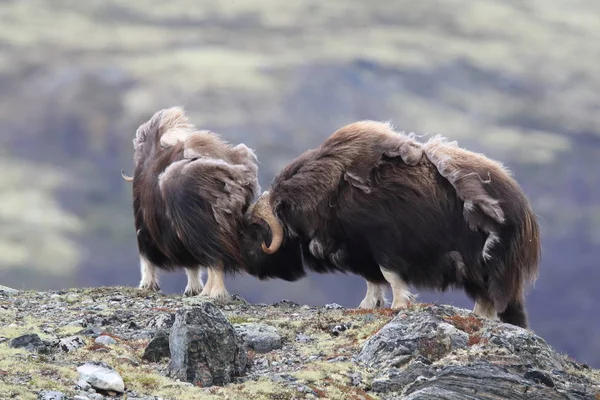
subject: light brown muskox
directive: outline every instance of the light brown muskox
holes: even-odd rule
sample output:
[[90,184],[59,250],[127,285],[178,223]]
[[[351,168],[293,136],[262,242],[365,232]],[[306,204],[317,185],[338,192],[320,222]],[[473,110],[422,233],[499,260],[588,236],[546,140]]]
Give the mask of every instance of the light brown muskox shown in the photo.
[[[159,291],[158,271],[185,268],[188,277],[184,295],[191,296],[200,294],[215,298],[228,295],[223,280],[223,273],[244,268],[239,231],[243,225],[243,216],[251,202],[260,191],[257,175],[257,160],[254,152],[243,144],[233,146],[220,139],[218,135],[206,130],[197,130],[189,121],[182,108],[174,107],[156,112],[151,119],[140,126],[133,141],[135,172],[132,178],[123,174],[123,178],[133,182],[133,206],[137,239],[141,262],[140,288]],[[208,268],[208,279],[205,287],[202,282],[200,271]]]

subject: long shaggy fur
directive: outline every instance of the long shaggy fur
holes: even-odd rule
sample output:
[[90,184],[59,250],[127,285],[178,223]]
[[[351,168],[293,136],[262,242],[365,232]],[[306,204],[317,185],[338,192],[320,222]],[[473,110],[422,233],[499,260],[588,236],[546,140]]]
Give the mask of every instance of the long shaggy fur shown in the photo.
[[161,269],[210,267],[222,263],[226,271],[233,271],[245,266],[241,252],[239,232],[242,228],[244,213],[260,190],[257,176],[258,168],[255,153],[243,144],[232,146],[222,140],[214,132],[198,130],[191,124],[181,108],[176,107],[157,111],[150,120],[140,126],[133,141],[135,169],[133,180],[133,207],[140,255]]
[[524,194],[500,164],[438,138],[422,145],[411,136],[395,132],[389,125],[372,121],[363,121],[341,128],[317,148],[306,152],[286,166],[274,179],[268,197],[271,208],[284,229],[284,241],[276,253],[268,255],[260,251],[260,241],[271,242],[270,230],[249,212],[244,240],[250,273],[261,278],[300,279],[307,269],[322,273],[338,271],[359,274],[372,283],[386,283],[380,268],[394,272],[407,283],[422,288],[445,290],[450,287],[462,288],[476,301],[493,304],[501,319],[520,326],[527,326],[523,295],[524,284],[537,274],[540,246],[537,222]]

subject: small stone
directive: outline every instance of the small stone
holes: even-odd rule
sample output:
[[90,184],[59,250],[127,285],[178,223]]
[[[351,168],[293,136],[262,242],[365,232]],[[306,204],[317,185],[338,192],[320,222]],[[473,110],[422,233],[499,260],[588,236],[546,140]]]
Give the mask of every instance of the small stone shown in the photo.
[[162,330],[157,332],[155,336],[150,342],[144,351],[142,358],[147,361],[154,362],[159,362],[163,358],[170,357],[169,336],[168,332]]
[[116,371],[111,367],[103,363],[89,362],[77,368],[80,375],[80,379],[87,381],[93,388],[108,391],[113,391],[119,393],[124,393],[124,384],[123,380],[117,371]]
[[75,395],[73,398],[73,400],[90,400],[90,398],[88,396],[84,395]]
[[43,400],[62,400],[66,399],[65,395],[61,392],[55,391],[41,391],[39,395],[38,399]]
[[300,304],[287,300],[288,299],[284,299],[272,305],[273,307],[286,308],[298,308]]
[[79,334],[92,337],[97,337],[103,333],[103,331],[99,328],[92,326],[90,326],[79,332]]
[[362,374],[359,372],[355,372],[357,373],[349,373],[348,376],[350,380],[350,384],[354,386],[359,386],[362,382]]
[[88,326],[84,319],[79,319],[77,320],[72,321],[68,323],[67,322],[67,326],[84,327]]
[[313,339],[313,338],[307,335],[301,333],[297,335],[296,336],[295,340],[298,342],[303,343],[308,343],[314,340]]
[[9,343],[9,348],[24,348],[27,350],[32,352],[35,351],[42,353],[48,352],[47,343],[42,340],[37,334],[27,334],[12,339]]
[[129,364],[133,366],[139,366],[139,362],[138,362],[134,359],[130,357],[125,356],[121,356],[116,358],[117,362],[125,363]]
[[61,339],[59,342],[59,347],[62,351],[66,352],[70,352],[75,350],[85,345],[85,343],[83,339],[77,336],[71,336]]
[[245,323],[243,324],[235,324],[234,327],[246,345],[251,349],[259,353],[266,353],[276,349],[280,349],[282,346],[281,337],[278,332],[277,329],[271,326],[262,324]]
[[340,333],[345,331],[351,327],[351,324],[347,323],[343,323],[343,324],[336,325],[331,328],[330,333],[334,336],[338,336],[341,334]]
[[344,309],[344,307],[336,303],[332,303],[330,304],[326,304],[324,307],[325,309],[330,310]]
[[89,400],[104,400],[105,398],[105,397],[99,394],[95,393],[89,393],[88,396]]
[[102,336],[98,336],[95,340],[95,343],[105,345],[112,345],[117,344],[117,341],[113,338],[107,335],[100,335]]

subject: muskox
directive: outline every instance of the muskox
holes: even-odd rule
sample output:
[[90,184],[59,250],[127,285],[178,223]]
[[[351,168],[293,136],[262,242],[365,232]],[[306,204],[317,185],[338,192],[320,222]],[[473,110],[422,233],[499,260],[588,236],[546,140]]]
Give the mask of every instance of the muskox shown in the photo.
[[[244,267],[239,231],[243,228],[243,215],[260,190],[257,176],[258,170],[255,153],[243,144],[233,146],[220,139],[218,135],[208,130],[197,130],[190,122],[182,108],[174,107],[158,111],[137,129],[134,141],[134,177],[128,177],[122,172],[123,178],[133,183],[133,208],[141,268],[140,288],[155,291],[159,291],[158,271],[185,268],[187,276],[186,296],[205,295],[214,298],[226,296],[227,292],[223,280],[223,273],[237,270]],[[201,270],[209,269],[206,286],[202,284]]]
[[271,186],[247,211],[247,223],[243,240],[249,272],[261,279],[278,278],[293,281],[305,275],[306,269],[321,273],[339,271],[361,275],[367,282],[367,292],[359,307],[366,308],[384,306],[384,288],[389,284],[393,294],[392,309],[405,307],[412,297],[407,286],[444,291],[450,287],[462,288],[475,303],[474,313],[524,327],[528,325],[523,291],[537,276],[540,253],[540,239],[536,217],[523,191],[502,165],[482,155],[465,150],[439,136],[424,143],[418,142],[414,136],[396,132],[390,124],[371,121],[362,121],[340,128],[321,145],[300,155],[275,176]]

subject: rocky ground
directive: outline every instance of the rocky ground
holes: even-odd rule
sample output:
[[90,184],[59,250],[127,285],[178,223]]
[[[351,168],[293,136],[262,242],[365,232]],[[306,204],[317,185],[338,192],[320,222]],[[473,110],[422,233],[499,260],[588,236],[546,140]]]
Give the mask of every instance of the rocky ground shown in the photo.
[[442,305],[416,304],[405,310],[348,310],[334,304],[317,307],[303,306],[283,300],[274,304],[248,304],[236,295],[226,302],[210,302],[203,299],[145,293],[136,289],[120,287],[81,289],[52,292],[15,292],[0,288],[0,399],[75,399],[79,400],[126,399],[413,399],[600,399],[600,372],[575,362],[556,352],[541,338],[526,330],[474,316],[468,311]]

